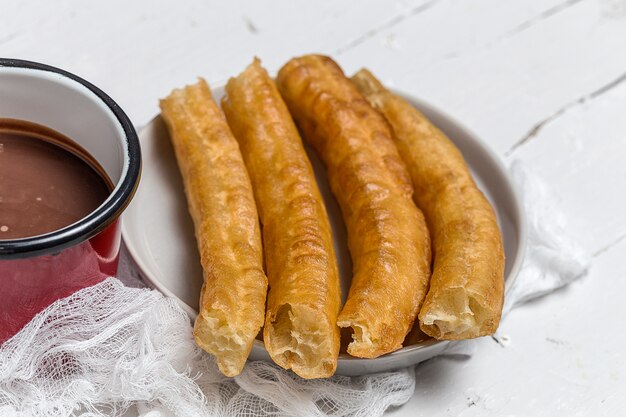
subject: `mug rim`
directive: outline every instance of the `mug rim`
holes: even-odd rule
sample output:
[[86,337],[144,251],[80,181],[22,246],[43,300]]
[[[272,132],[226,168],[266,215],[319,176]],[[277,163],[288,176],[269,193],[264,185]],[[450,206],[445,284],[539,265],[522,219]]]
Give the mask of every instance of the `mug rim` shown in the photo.
[[138,138],[135,128],[127,115],[113,99],[97,87],[84,79],[62,69],[36,62],[18,59],[6,58],[0,58],[0,67],[9,67],[48,72],[58,74],[82,85],[103,102],[106,107],[111,111],[122,127],[124,134],[125,150],[128,154],[128,168],[124,176],[118,181],[116,189],[110,194],[105,203],[89,214],[78,221],[64,228],[44,234],[35,236],[9,240],[0,240],[0,260],[8,260],[33,257],[56,253],[87,240],[104,230],[116,220],[128,205],[135,193],[138,186],[141,172],[141,152]]

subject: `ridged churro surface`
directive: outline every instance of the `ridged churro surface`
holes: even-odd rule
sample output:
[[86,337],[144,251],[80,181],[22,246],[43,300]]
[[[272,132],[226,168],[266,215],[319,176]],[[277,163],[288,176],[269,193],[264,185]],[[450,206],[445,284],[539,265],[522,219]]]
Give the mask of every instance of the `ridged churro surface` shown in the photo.
[[308,142],[315,148],[327,166],[330,186],[341,208],[348,234],[348,244],[353,262],[353,277],[347,301],[339,316],[338,326],[353,328],[353,340],[347,351],[354,356],[372,358],[400,348],[405,336],[412,326],[426,293],[430,271],[430,242],[424,218],[411,199],[410,178],[394,144],[389,126],[382,116],[372,108],[336,64],[329,57],[310,55],[290,60],[278,73],[277,83],[284,99]]
[[263,256],[259,222],[251,185],[238,145],[230,130],[222,113],[212,98],[210,89],[203,79],[196,84],[175,90],[160,103],[163,118],[166,122],[184,184],[189,210],[194,223],[204,278],[200,299],[200,310],[194,326],[194,336],[198,345],[216,357],[219,368],[227,377],[241,373],[256,336],[263,325],[267,284],[267,279],[263,271]]
[[339,329],[336,324],[341,302],[338,268],[333,246],[333,238],[325,206],[317,186],[314,174],[295,125],[272,79],[256,59],[245,71],[228,82],[222,105],[228,121],[240,145],[251,179],[261,219],[266,268],[270,286],[264,332],[265,345],[272,359],[278,364],[305,378],[329,377],[335,372],[339,350]]
[[392,126],[399,150],[409,169],[415,189],[414,200],[423,211],[432,235],[434,260],[433,273],[428,294],[419,314],[420,326],[424,332],[438,339],[463,339],[493,334],[498,326],[502,310],[504,283],[504,256],[502,239],[493,208],[475,183],[461,153],[452,142],[421,113],[403,99],[386,90],[368,70],[361,70],[352,79],[359,89],[377,109],[381,111]]

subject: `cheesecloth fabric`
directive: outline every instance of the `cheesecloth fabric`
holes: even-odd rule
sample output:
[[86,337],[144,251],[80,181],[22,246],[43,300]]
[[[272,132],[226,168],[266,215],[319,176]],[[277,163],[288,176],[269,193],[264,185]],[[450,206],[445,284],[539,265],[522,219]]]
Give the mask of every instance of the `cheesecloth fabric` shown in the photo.
[[[108,416],[139,415],[147,417],[175,416],[188,417],[227,416],[379,416],[388,408],[406,403],[413,394],[415,382],[414,368],[354,378],[336,376],[330,379],[304,380],[271,364],[260,362],[249,362],[240,376],[231,379],[221,376],[212,358],[194,345],[189,318],[175,301],[147,288],[132,288],[144,285],[135,279],[126,264],[121,267],[121,277],[126,285],[114,277],[57,301],[35,317],[23,330],[0,347],[0,417],[53,416]],[[547,293],[583,275],[589,266],[589,257],[564,234],[565,217],[556,207],[546,186],[538,178],[527,174],[519,164],[513,163],[511,171],[524,199],[529,224],[528,249],[521,272],[506,302],[505,312],[518,303]],[[446,353],[471,354],[472,343],[454,343]]]

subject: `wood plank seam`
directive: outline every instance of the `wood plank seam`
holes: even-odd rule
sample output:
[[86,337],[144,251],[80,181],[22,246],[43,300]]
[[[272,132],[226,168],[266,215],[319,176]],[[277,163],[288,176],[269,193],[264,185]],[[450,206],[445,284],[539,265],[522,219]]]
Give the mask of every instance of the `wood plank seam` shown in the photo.
[[556,5],[525,21],[518,25],[510,31],[505,34],[502,38],[507,38],[518,34],[534,26],[539,23],[552,17],[585,0],[568,0],[564,2]]
[[408,11],[393,17],[380,25],[369,30],[360,36],[332,52],[332,55],[338,56],[363,43],[385,30],[389,29],[406,20],[427,11],[441,0],[431,0]]
[[570,110],[578,106],[589,102],[603,95],[619,85],[626,80],[626,71],[623,74],[593,91],[567,103],[559,108],[549,116],[539,121],[529,130],[527,134],[513,144],[504,154],[507,158],[510,156],[522,146],[526,144],[538,135],[545,126],[553,122]]
[[626,232],[624,232],[611,242],[604,246],[599,249],[592,254],[592,258],[596,258],[604,254],[614,247],[615,246],[622,242],[626,237]]

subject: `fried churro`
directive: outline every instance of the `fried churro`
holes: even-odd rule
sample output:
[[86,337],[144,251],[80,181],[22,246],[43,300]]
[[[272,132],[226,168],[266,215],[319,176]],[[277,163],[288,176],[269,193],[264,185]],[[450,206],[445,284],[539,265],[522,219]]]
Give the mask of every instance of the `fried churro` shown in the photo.
[[409,176],[394,144],[390,128],[382,116],[372,107],[345,76],[337,64],[326,56],[310,55],[290,60],[278,73],[277,83],[285,101],[306,139],[316,150],[326,164],[331,189],[339,203],[348,233],[348,244],[353,262],[353,277],[347,300],[338,318],[338,326],[351,328],[353,341],[348,345],[348,353],[357,357],[373,358],[400,348],[406,334],[410,330],[425,296],[430,274],[430,240],[423,216],[411,199],[412,189]]
[[336,324],[341,303],[339,274],[333,246],[333,239],[326,209],[297,129],[273,81],[257,59],[242,73],[228,82],[222,104],[226,117],[240,145],[251,179],[261,219],[266,267],[270,286],[264,332],[264,343],[272,359],[281,366],[305,378],[329,377],[335,372],[339,350],[339,329]]
[[410,172],[415,190],[414,199],[425,215],[433,239],[434,266],[429,290],[419,316],[420,327],[426,334],[439,339],[464,339],[493,334],[498,326],[502,312],[504,284],[504,256],[502,238],[493,208],[475,183],[461,153],[451,141],[419,111],[402,98],[390,92],[367,70],[361,70],[351,79],[375,108],[381,111],[392,127],[398,148]]
[[263,269],[263,255],[259,222],[250,180],[237,143],[230,130],[222,113],[212,98],[210,89],[203,79],[196,84],[175,90],[160,102],[162,116],[168,128],[183,181],[190,214],[193,220],[204,277],[204,282],[200,296],[200,310],[194,325],[194,336],[197,344],[216,357],[219,368],[226,376],[233,376],[240,373],[250,352],[254,340],[263,324],[264,317],[267,282]]

